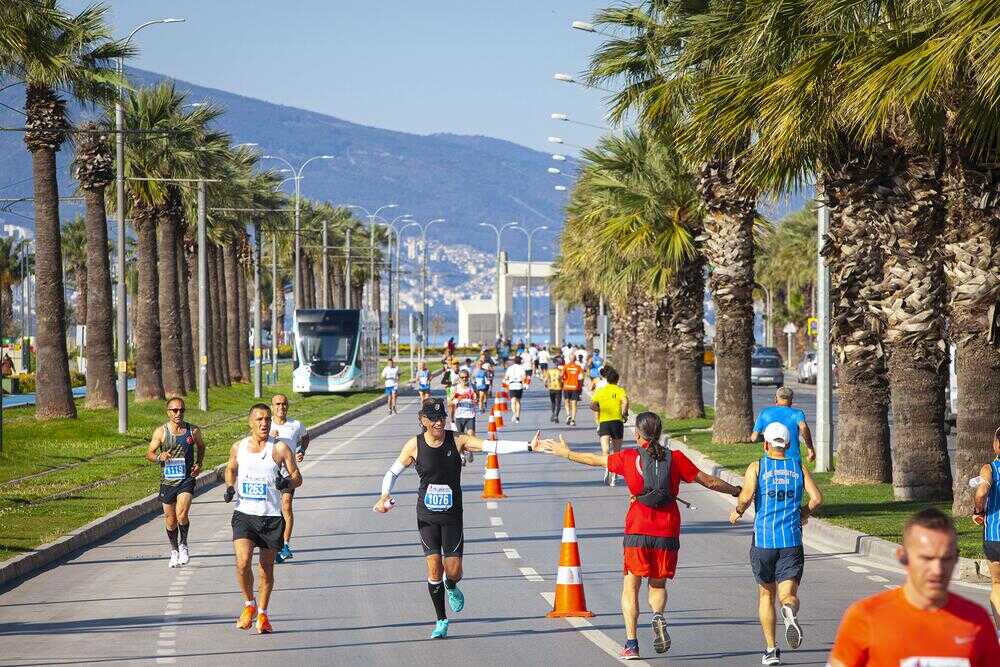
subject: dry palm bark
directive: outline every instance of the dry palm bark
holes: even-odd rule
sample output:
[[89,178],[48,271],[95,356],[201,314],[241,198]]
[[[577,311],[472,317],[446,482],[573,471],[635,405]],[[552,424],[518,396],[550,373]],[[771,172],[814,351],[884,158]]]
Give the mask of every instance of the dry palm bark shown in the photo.
[[159,281],[159,300],[158,304],[163,391],[167,397],[186,395],[183,369],[182,328],[188,325],[180,316],[177,261],[178,220],[182,214],[179,194],[172,185],[168,189],[167,203],[159,209],[158,224],[157,266]]
[[950,141],[946,174],[948,210],[945,227],[944,266],[948,287],[949,337],[956,350],[957,401],[956,474],[953,486],[953,511],[957,516],[971,513],[973,491],[966,482],[976,475],[981,465],[993,459],[992,442],[1000,412],[1000,341],[990,333],[1000,297],[1000,223],[997,216],[1000,203],[1000,173],[994,160],[977,159],[957,141]]
[[702,388],[702,377],[704,346],[704,260],[699,253],[694,258],[686,259],[673,275],[667,293],[667,299],[671,305],[665,328],[669,333],[667,354],[670,358],[669,394],[668,413],[672,418],[687,419],[705,417]]
[[156,220],[159,212],[138,199],[132,198],[132,220],[137,236],[138,294],[136,300],[134,333],[136,364],[136,389],[136,401],[163,400],[164,394],[160,337],[159,286]]
[[226,353],[230,382],[241,382],[245,380],[241,373],[239,338],[240,337],[239,298],[240,288],[238,278],[239,266],[237,245],[230,238],[222,248],[225,284],[224,290],[226,321]]
[[640,325],[641,334],[640,355],[643,360],[641,368],[644,376],[641,386],[643,393],[642,402],[651,410],[658,412],[670,412],[672,370],[671,365],[670,345],[673,334],[669,327],[672,305],[669,299],[664,297],[656,298],[648,294],[643,300],[643,320]]
[[830,210],[830,228],[822,249],[831,273],[831,339],[837,364],[838,382],[837,457],[834,482],[846,484],[890,482],[892,478],[889,428],[888,423],[889,391],[882,340],[884,326],[881,309],[885,257],[877,232],[877,219],[883,215],[895,167],[895,154],[885,145],[865,152],[855,149],[845,150],[845,157],[825,167],[820,189]]
[[85,203],[86,248],[88,265],[86,299],[87,353],[86,379],[87,391],[85,400],[87,408],[107,408],[117,405],[117,396],[115,383],[112,293],[110,273],[109,248],[105,202],[105,189],[114,180],[114,163],[106,135],[96,133],[97,124],[86,124],[77,138],[75,175],[83,192]]
[[196,353],[197,329],[192,327],[193,317],[190,307],[189,280],[191,275],[197,275],[197,264],[190,264],[187,259],[186,246],[186,224],[178,236],[178,243],[176,255],[178,278],[178,292],[181,326],[182,362],[184,385],[189,392],[197,389],[196,370],[198,366],[195,357]]
[[76,409],[71,391],[68,353],[66,343],[66,310],[63,284],[59,200],[55,155],[65,140],[68,127],[66,119],[66,103],[47,86],[29,82],[26,97],[25,144],[32,156],[32,168],[35,222],[35,258],[37,335],[36,418],[76,417]]
[[716,320],[714,342],[717,391],[712,441],[723,444],[749,441],[753,423],[750,375],[750,355],[753,342],[753,320],[752,291],[754,283],[753,223],[755,216],[755,200],[741,190],[735,178],[737,167],[734,161],[714,160],[702,164],[697,175],[698,190],[705,209],[703,254],[710,267],[709,285],[715,307]]
[[221,376],[222,383],[228,387],[232,382],[232,372],[229,364],[228,317],[227,302],[228,298],[224,254],[224,246],[213,245],[215,259],[216,289],[214,293],[217,297],[212,299],[217,304],[219,319],[218,327],[219,353]]
[[878,227],[886,260],[883,290],[882,313],[885,319],[885,346],[894,426],[893,479],[894,494],[897,499],[918,500],[950,497],[952,482],[944,428],[942,368],[946,361],[943,308],[945,293],[942,238],[944,202],[941,178],[941,159],[907,144],[908,134],[897,145],[900,155],[898,171],[893,174],[890,202]]
[[[584,346],[589,350],[594,347],[594,342],[598,334],[599,298],[591,292],[584,292],[582,300],[583,309],[584,341]],[[603,353],[607,352],[602,350]]]
[[249,342],[249,334],[252,324],[250,308],[252,301],[248,297],[249,282],[248,277],[248,268],[251,264],[250,246],[245,233],[241,233],[237,260],[238,308],[239,315],[238,320],[238,345],[241,376],[244,382],[249,382],[251,378],[249,361],[250,357]]

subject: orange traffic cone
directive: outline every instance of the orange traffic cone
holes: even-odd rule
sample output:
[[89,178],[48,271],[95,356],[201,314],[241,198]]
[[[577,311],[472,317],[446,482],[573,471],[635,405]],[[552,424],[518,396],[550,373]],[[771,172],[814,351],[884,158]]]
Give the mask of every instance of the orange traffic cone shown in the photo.
[[498,499],[507,497],[503,492],[500,474],[498,454],[493,453],[489,453],[484,474],[484,487],[481,498],[486,499]]
[[509,409],[507,401],[508,396],[508,392],[506,390],[499,392],[499,405],[501,412],[507,412]]
[[495,423],[496,429],[498,430],[504,426],[502,414],[498,406],[494,406],[493,415]]
[[491,414],[488,421],[488,438],[491,442],[496,440],[496,425],[494,416]]
[[581,572],[581,565],[576,534],[574,515],[571,503],[567,503],[565,513],[555,595],[554,609],[546,615],[551,618],[564,617],[592,617],[593,613],[587,610]]

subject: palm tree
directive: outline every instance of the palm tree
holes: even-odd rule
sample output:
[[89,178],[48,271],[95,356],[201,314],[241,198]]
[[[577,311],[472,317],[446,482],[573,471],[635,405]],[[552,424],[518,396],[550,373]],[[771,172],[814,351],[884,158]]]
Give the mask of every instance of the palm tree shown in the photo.
[[61,249],[64,265],[68,273],[72,273],[76,294],[76,303],[73,313],[73,321],[78,325],[85,325],[87,316],[87,232],[83,217],[77,215],[73,220],[62,225],[61,232]]
[[8,333],[14,319],[13,304],[13,287],[21,283],[25,278],[27,273],[22,262],[27,249],[27,241],[12,236],[7,237],[0,237],[0,322],[4,323]]
[[87,385],[86,404],[88,408],[103,408],[116,406],[117,400],[114,365],[113,311],[105,198],[105,190],[114,178],[113,159],[107,135],[99,133],[97,123],[86,123],[75,136],[76,149],[74,174],[80,185],[85,201],[86,253],[86,314],[84,319],[86,326],[86,373]]
[[37,12],[18,4],[8,11],[1,32],[6,34],[0,42],[0,72],[26,83],[25,145],[32,154],[35,212],[38,337],[37,418],[76,417],[76,409],[70,387],[66,332],[55,154],[65,140],[69,129],[66,113],[66,102],[54,92],[60,88],[68,89],[75,98],[87,102],[104,102],[113,98],[117,81],[113,67],[114,59],[132,55],[124,44],[113,41],[104,20],[108,7],[94,4],[73,17],[58,10],[55,0],[40,0]]

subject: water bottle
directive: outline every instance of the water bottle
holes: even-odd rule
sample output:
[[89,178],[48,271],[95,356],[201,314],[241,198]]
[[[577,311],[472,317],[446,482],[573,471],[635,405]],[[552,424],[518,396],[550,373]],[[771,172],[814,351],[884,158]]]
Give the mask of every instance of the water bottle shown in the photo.
[[972,488],[977,488],[983,481],[981,476],[976,476],[976,477],[969,479],[969,486]]

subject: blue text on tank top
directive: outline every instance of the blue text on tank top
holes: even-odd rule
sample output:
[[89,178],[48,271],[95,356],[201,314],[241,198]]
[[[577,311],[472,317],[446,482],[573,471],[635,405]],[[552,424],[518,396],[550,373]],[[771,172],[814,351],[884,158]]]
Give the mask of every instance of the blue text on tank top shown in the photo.
[[801,461],[795,460],[764,457],[760,460],[755,501],[754,544],[760,548],[785,548],[801,546],[802,542],[800,519],[800,507],[804,484]]
[[805,414],[801,409],[788,406],[770,406],[762,410],[758,416],[754,426],[754,431],[762,434],[767,425],[773,422],[780,422],[788,428],[790,435],[790,441],[789,446],[786,450],[786,458],[797,460],[801,459],[799,440],[799,423],[805,421]]
[[487,382],[487,376],[486,372],[482,370],[477,370],[474,376],[474,382],[476,390],[481,390],[485,389]]
[[984,539],[988,541],[1000,541],[1000,460],[995,460],[991,465],[992,479],[992,483],[987,497]]

